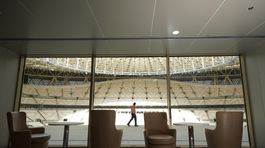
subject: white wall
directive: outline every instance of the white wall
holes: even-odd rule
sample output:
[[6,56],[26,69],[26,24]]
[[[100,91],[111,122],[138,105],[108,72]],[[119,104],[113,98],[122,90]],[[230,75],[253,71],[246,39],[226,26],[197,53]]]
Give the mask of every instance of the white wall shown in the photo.
[[254,128],[254,132],[256,147],[259,148],[264,148],[265,146],[265,142],[264,138],[265,132],[265,48],[264,50],[260,49],[261,50],[253,50],[248,52],[245,56],[245,62],[247,79],[249,94],[250,105],[252,114],[252,119]]
[[12,111],[14,102],[16,87],[17,76],[19,64],[19,58],[18,54],[13,53],[0,47],[0,80],[1,78],[0,85],[0,138],[0,148],[4,148],[7,147],[8,139],[8,130],[6,116],[6,112],[11,111]]

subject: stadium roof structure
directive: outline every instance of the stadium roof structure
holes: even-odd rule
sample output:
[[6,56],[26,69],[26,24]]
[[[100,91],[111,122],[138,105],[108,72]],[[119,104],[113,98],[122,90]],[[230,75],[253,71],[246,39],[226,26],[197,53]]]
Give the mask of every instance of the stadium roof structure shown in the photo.
[[[159,75],[166,74],[166,57],[126,57],[118,58],[114,58],[96,58],[96,63],[95,72],[98,73],[104,74],[127,75]],[[234,67],[239,67],[239,60],[238,56],[218,56],[214,57],[170,57],[170,73],[173,74],[193,72],[204,71],[216,69],[220,70],[229,68]],[[61,71],[68,71],[77,72],[90,73],[91,69],[91,58],[27,58],[26,67],[31,68],[52,70]]]

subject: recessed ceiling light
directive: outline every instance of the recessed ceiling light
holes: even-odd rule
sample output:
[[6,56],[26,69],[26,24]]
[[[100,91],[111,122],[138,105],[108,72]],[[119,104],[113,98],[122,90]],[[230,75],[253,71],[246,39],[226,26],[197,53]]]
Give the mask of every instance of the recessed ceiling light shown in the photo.
[[181,32],[177,30],[176,30],[172,32],[172,35],[177,35]]

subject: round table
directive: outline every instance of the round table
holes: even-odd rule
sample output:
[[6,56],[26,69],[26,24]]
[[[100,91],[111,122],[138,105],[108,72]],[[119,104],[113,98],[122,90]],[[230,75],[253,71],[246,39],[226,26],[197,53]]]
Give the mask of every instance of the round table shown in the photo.
[[85,123],[83,122],[79,122],[63,121],[56,121],[54,122],[48,122],[48,125],[53,126],[64,126],[64,130],[63,143],[63,148],[67,148],[68,146],[68,142],[69,130],[69,126],[74,125],[81,125]]

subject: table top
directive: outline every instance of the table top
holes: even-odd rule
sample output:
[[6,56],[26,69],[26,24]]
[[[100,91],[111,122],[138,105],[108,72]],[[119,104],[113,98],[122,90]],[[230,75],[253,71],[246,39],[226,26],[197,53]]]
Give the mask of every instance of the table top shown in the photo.
[[47,122],[49,126],[50,125],[60,126],[69,125],[80,125],[85,123],[83,122],[79,122],[65,121],[55,121],[53,122]]
[[203,126],[201,125],[205,126],[209,126],[209,123],[199,122],[175,122],[177,123],[173,123],[173,125],[186,126],[197,126],[195,125]]

